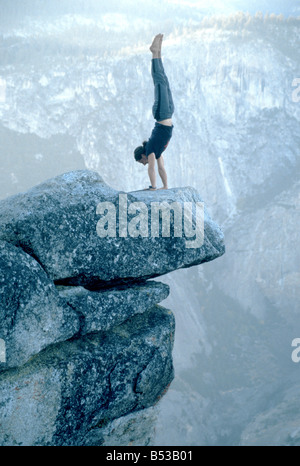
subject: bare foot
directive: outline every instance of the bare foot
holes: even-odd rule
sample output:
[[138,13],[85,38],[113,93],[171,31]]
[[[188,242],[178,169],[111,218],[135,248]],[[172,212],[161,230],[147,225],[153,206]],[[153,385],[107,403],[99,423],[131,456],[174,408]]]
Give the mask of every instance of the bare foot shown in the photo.
[[152,52],[153,56],[153,58],[161,58],[161,51],[163,36],[163,34],[157,34],[153,40],[153,41],[150,47],[150,51]]

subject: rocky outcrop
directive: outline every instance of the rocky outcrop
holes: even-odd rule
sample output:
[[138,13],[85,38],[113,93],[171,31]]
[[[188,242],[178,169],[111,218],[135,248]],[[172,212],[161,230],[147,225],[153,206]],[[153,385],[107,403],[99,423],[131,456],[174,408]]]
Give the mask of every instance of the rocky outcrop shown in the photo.
[[33,355],[38,353],[49,345],[70,338],[79,331],[79,317],[73,309],[65,304],[60,298],[55,286],[41,267],[34,259],[19,248],[5,242],[1,241],[0,246],[0,337],[5,341],[6,351],[5,365],[0,363],[0,371],[12,367],[24,364]]
[[147,312],[135,316],[109,332],[99,332],[77,339],[50,346],[21,369],[4,372],[0,378],[0,436],[2,445],[75,445],[90,444],[88,439],[91,435],[95,443],[95,429],[97,429],[97,441],[99,446],[102,442],[101,427],[106,427],[110,421],[132,412],[149,407],[156,403],[173,378],[173,370],[171,354],[174,334],[174,318],[170,312],[162,308],[155,307]]
[[[147,443],[150,436],[135,436],[134,431],[145,432],[145,415],[136,415],[139,411],[150,409],[161,397],[174,377],[172,358],[175,324],[172,312],[158,305],[170,293],[167,285],[149,279],[179,268],[188,267],[213,259],[224,253],[223,234],[209,217],[197,192],[190,187],[156,192],[119,193],[108,187],[95,172],[79,171],[59,176],[28,191],[0,202],[0,340],[5,346],[5,352],[0,353],[0,445],[105,445],[125,441]],[[189,235],[185,229],[179,236],[175,213],[169,216],[171,231],[162,237],[146,235],[151,227],[151,207],[159,201],[164,206],[171,204],[189,208],[188,214],[181,219],[191,219]],[[125,235],[121,217],[120,200],[126,199],[126,219],[129,235]],[[143,215],[132,217],[133,209],[128,207],[132,203]],[[111,234],[109,218],[117,228],[115,235]],[[115,217],[104,217],[110,209],[119,215]],[[128,438],[128,425],[135,426]],[[196,222],[202,219],[202,228]]]
[[[115,283],[152,278],[180,268],[198,264],[216,258],[224,252],[223,237],[222,233],[206,214],[204,244],[200,248],[186,247],[191,238],[182,236],[154,237],[151,209],[156,201],[170,207],[174,201],[181,207],[203,202],[199,195],[193,188],[180,188],[157,192],[143,191],[125,194],[118,192],[106,185],[98,174],[90,171],[75,171],[57,177],[39,185],[26,193],[13,196],[0,203],[0,238],[22,248],[38,261],[52,280],[65,285],[89,285]],[[112,210],[112,215],[107,221],[111,220],[111,229],[106,236],[102,237],[105,227],[100,231],[101,214],[97,208],[100,204],[104,215],[106,207]],[[143,237],[134,235],[139,232],[138,228],[132,229],[139,205],[143,214],[149,216],[144,222]],[[196,219],[194,214],[193,222],[196,227]]]

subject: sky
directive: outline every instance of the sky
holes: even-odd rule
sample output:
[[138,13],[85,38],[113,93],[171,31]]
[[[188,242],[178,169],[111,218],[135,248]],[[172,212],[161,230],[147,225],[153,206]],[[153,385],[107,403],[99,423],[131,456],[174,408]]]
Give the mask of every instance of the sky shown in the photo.
[[210,14],[229,14],[238,11],[248,11],[251,13],[258,11],[273,13],[288,15],[300,15],[300,4],[299,0],[165,0],[168,4],[190,7],[199,10],[203,9],[212,13]]
[[254,14],[258,11],[280,14],[281,13],[287,16],[300,16],[300,0],[110,0],[108,3],[107,0],[0,0],[0,17],[4,17],[8,14],[16,17],[23,17],[27,14],[35,16],[42,14],[52,15],[66,13],[96,14],[97,15],[102,14],[108,11],[113,12],[144,14],[151,16],[159,15],[161,10],[168,11],[168,5],[170,8],[170,17],[176,10],[180,14],[181,12],[185,13],[194,14],[198,17],[204,15],[229,14],[239,11],[247,12]]

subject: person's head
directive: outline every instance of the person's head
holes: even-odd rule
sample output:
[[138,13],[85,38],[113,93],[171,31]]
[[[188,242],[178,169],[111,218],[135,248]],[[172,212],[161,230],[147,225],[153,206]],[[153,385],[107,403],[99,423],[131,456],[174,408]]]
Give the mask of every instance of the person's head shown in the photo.
[[134,157],[136,161],[145,165],[148,163],[148,159],[146,155],[146,147],[147,141],[144,141],[142,145],[137,147],[134,151]]

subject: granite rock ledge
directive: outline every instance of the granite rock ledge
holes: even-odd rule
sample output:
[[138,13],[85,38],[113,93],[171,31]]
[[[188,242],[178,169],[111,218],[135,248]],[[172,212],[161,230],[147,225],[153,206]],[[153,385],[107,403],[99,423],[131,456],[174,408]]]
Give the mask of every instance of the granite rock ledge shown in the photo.
[[[120,237],[120,217],[116,214],[116,236],[99,237],[96,228],[101,217],[97,212],[97,205],[104,202],[114,206],[120,214],[120,195],[126,195],[127,206],[134,203],[143,203],[149,212],[149,224],[151,216],[151,205],[156,202],[170,205],[174,202],[179,204],[203,202],[195,188],[188,187],[157,191],[140,191],[129,193],[121,193],[107,186],[97,173],[84,170],[79,170],[56,177],[41,184],[24,193],[9,197],[0,203],[0,239],[20,247],[37,260],[54,283],[66,285],[103,286],[152,278],[166,274],[174,270],[200,264],[217,258],[225,252],[223,232],[204,210],[204,242],[200,248],[186,248],[186,238],[172,234],[168,237],[154,237],[150,234],[151,224],[148,237]],[[195,223],[195,214],[193,214],[193,223]]]
[[[100,216],[95,213],[99,202],[107,202],[117,207],[120,193],[107,186],[97,173],[85,170],[67,173],[47,181],[25,192],[0,201],[0,350],[0,445],[53,445],[122,445],[124,441],[141,445],[149,443],[153,409],[174,378],[172,356],[175,328],[173,313],[159,305],[169,295],[169,286],[152,279],[179,268],[189,267],[217,258],[225,252],[222,230],[210,219],[205,209],[204,241],[200,248],[192,250],[184,247],[184,238],[118,237],[100,238],[95,229]],[[180,188],[166,191],[127,193],[128,202],[140,202],[149,209],[151,202],[202,202],[198,194],[193,188]]]

